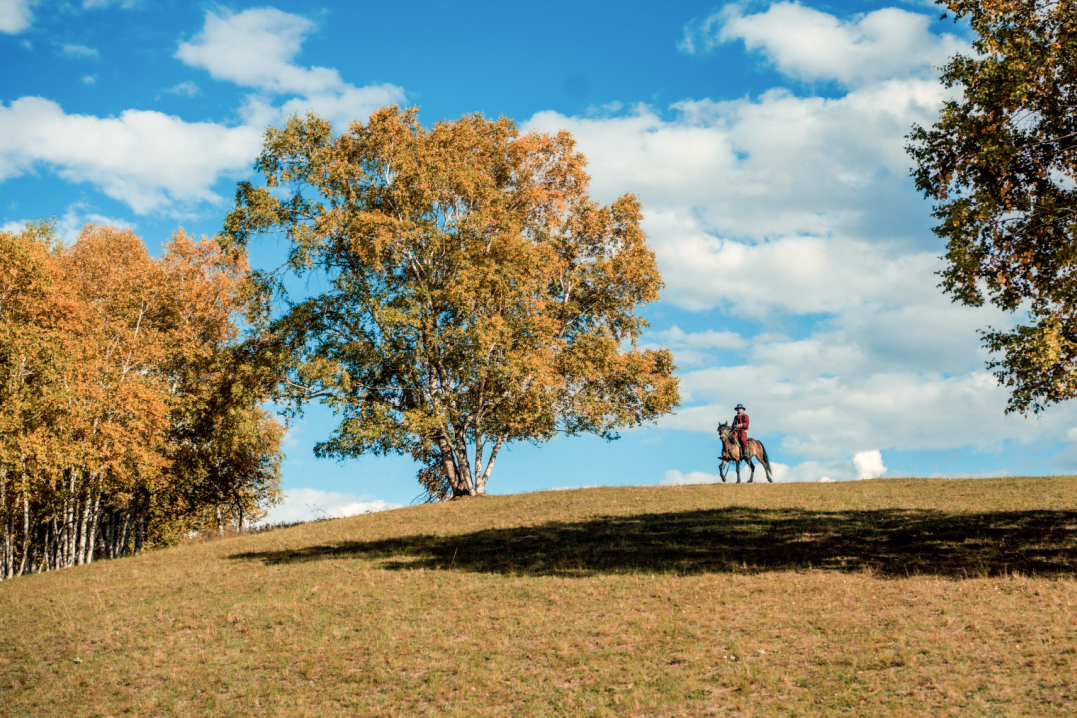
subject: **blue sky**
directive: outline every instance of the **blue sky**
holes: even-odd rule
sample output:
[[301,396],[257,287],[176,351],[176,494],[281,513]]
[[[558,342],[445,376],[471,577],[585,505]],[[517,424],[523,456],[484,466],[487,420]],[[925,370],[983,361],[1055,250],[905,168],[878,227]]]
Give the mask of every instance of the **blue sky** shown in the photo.
[[[930,230],[929,205],[913,190],[903,139],[913,122],[929,123],[945,95],[935,68],[968,45],[963,27],[939,20],[937,7],[914,3],[600,3],[220,4],[0,0],[0,226],[14,229],[26,220],[54,216],[70,238],[87,221],[133,226],[154,253],[176,227],[211,235],[220,228],[237,180],[248,178],[264,127],[311,108],[341,128],[386,102],[419,105],[426,124],[475,111],[515,118],[525,130],[571,129],[589,160],[593,197],[606,202],[627,191],[639,195],[646,211],[645,226],[668,284],[661,301],[644,310],[653,325],[644,342],[674,349],[685,403],[676,415],[610,444],[589,438],[559,439],[540,447],[516,446],[500,456],[488,490],[499,493],[594,485],[680,483],[716,480],[716,424],[743,401],[783,480],[817,481],[912,475],[966,476],[1072,472],[1077,461],[1077,417],[1067,404],[1036,418],[1004,417],[1005,394],[987,373],[975,329],[1014,321],[992,310],[955,307],[936,288],[941,244]],[[309,448],[331,431],[334,417],[316,409],[291,427],[284,481],[290,501],[275,518],[309,517],[315,505],[334,515],[407,503],[418,493],[410,461],[366,458],[342,463],[314,460]],[[281,248],[263,243],[251,252],[254,264],[271,263]]]

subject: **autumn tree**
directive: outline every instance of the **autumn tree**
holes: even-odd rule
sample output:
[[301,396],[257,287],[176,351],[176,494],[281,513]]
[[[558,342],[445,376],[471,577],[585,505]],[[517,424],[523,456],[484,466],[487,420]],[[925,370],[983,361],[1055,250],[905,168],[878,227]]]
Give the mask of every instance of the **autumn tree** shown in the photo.
[[975,34],[972,55],[956,55],[942,70],[942,81],[956,96],[944,104],[932,128],[913,127],[908,150],[917,163],[913,173],[919,189],[935,202],[936,233],[948,242],[941,287],[958,302],[977,307],[986,301],[1021,318],[1013,329],[989,329],[983,332],[985,346],[996,355],[988,364],[1011,393],[1006,412],[1034,412],[1077,395],[1077,100],[1077,4],[1069,0],[944,0],[943,4],[959,18],[966,19]]
[[544,441],[559,433],[615,437],[617,429],[653,420],[678,405],[678,391],[670,352],[635,348],[645,322],[635,310],[657,298],[662,279],[640,226],[641,205],[629,194],[604,207],[589,199],[585,161],[569,134],[519,133],[513,121],[472,115],[425,129],[415,111],[389,106],[335,138],[328,122],[310,114],[268,131],[256,167],[264,173],[267,187],[239,184],[236,208],[227,217],[225,237],[240,247],[259,235],[283,231],[290,243],[287,261],[279,270],[256,275],[266,310],[260,325],[262,346],[283,368],[278,397],[296,404],[321,399],[342,417],[334,433],[315,448],[318,456],[343,458],[365,454],[409,454],[423,464],[418,476],[432,497],[483,495],[500,448],[513,441]]
[[32,224],[19,236],[0,232],[0,512],[0,578],[9,578],[27,569],[31,540],[31,504],[37,504],[43,488],[49,483],[51,464],[66,453],[64,444],[52,429],[63,414],[66,394],[62,378],[70,365],[71,329],[79,325],[78,309],[64,286],[54,260],[58,243],[54,241],[51,224]]
[[214,240],[195,241],[178,231],[158,258],[150,257],[142,240],[128,230],[88,224],[72,246],[64,247],[43,223],[16,234],[0,232],[0,579],[137,553],[147,544],[161,545],[200,525],[206,514],[239,523],[256,518],[279,497],[281,426],[260,406],[266,396],[265,373],[249,362],[241,342],[239,326],[248,307],[247,266],[242,252],[224,252]]

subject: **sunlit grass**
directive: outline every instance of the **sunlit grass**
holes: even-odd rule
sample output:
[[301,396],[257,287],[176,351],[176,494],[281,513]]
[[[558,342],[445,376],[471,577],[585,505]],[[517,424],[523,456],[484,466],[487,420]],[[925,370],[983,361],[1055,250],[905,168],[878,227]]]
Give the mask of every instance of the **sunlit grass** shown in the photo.
[[0,584],[0,715],[574,716],[833,715],[1063,715],[1077,710],[1077,478],[885,481],[823,484],[610,488],[485,498],[374,514],[213,541]]

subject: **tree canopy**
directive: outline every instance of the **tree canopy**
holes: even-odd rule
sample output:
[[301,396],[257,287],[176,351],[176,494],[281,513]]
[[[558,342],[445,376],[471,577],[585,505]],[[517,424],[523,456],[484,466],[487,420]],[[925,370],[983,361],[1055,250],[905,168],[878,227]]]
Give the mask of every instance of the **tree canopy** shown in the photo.
[[239,329],[248,302],[243,290],[248,268],[241,253],[223,252],[214,240],[196,241],[177,231],[159,258],[150,257],[142,240],[129,231],[89,224],[70,248],[59,242],[46,222],[17,233],[0,232],[0,579],[140,552],[144,544],[166,544],[194,530],[257,518],[279,497],[280,445],[284,429],[260,405],[265,395],[263,378],[241,352]]
[[959,18],[966,18],[975,34],[973,56],[957,55],[942,69],[942,81],[957,97],[946,102],[932,128],[913,127],[908,150],[917,163],[913,173],[919,189],[935,202],[936,233],[948,242],[941,287],[958,302],[978,307],[986,301],[1020,317],[1014,329],[989,329],[983,332],[985,346],[996,355],[988,364],[1011,393],[1006,412],[1035,412],[1077,395],[1077,99],[1077,5],[1072,1],[1016,0],[945,0],[944,4]]
[[283,232],[290,242],[287,262],[279,269],[254,276],[264,309],[259,325],[262,351],[283,369],[277,395],[301,411],[304,403],[318,398],[342,417],[334,433],[315,448],[318,455],[339,458],[368,454],[409,454],[423,465],[418,477],[432,498],[483,494],[500,448],[512,441],[546,441],[559,432],[615,438],[617,428],[635,426],[671,411],[679,401],[671,354],[666,350],[641,350],[635,344],[647,324],[635,311],[658,297],[661,275],[640,227],[641,207],[630,194],[605,207],[589,199],[585,161],[569,134],[519,133],[513,121],[470,115],[426,129],[418,122],[416,110],[388,107],[335,137],[328,122],[312,115],[292,118],[283,129],[269,129],[256,167],[264,173],[267,187],[239,184],[236,207],[226,219],[226,240],[241,246],[266,233]]

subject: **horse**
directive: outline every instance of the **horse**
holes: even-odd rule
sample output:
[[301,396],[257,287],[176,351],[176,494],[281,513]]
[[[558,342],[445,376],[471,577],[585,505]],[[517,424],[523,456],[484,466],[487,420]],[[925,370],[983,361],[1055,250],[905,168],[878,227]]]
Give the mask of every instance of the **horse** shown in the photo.
[[722,481],[726,483],[726,466],[731,461],[736,462],[737,484],[741,483],[740,468],[740,462],[743,460],[747,462],[751,472],[748,484],[754,482],[754,466],[751,459],[756,457],[764,468],[768,482],[773,483],[772,474],[767,453],[762,443],[755,439],[748,438],[748,457],[742,458],[742,450],[732,428],[729,424],[723,422],[716,428],[724,445],[720,459],[719,471]]

